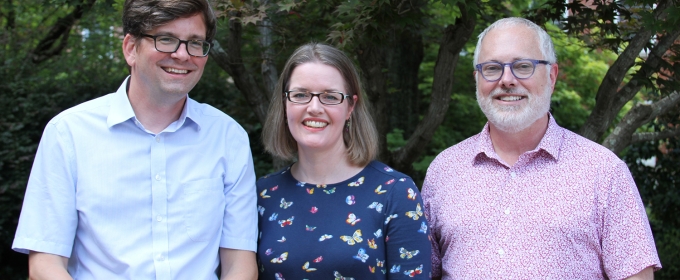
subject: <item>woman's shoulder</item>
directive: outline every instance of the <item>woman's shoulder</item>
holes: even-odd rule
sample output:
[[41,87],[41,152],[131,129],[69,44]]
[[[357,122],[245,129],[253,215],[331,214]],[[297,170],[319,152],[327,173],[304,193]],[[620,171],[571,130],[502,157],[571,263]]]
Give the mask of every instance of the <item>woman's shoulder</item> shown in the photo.
[[378,184],[377,187],[376,192],[381,192],[387,190],[400,191],[417,192],[418,188],[410,176],[400,172],[381,162],[377,161],[373,161],[364,169],[363,173],[368,177],[372,177],[374,184]]
[[256,183],[258,189],[263,188],[268,188],[271,183],[277,183],[283,180],[286,180],[287,177],[290,176],[290,166],[285,167],[275,172],[271,173],[270,173],[259,178]]
[[411,177],[392,168],[386,164],[376,160],[370,162],[362,172],[363,173],[370,174],[373,176],[381,176],[389,179],[393,179],[400,182],[413,182]]

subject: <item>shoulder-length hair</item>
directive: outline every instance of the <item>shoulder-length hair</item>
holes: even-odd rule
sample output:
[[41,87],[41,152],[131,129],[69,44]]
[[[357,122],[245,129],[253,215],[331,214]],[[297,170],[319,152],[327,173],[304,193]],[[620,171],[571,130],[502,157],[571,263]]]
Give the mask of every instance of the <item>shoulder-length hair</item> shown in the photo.
[[369,111],[366,97],[362,89],[358,74],[351,60],[339,49],[323,43],[308,43],[295,50],[284,66],[272,96],[262,135],[264,147],[268,152],[277,157],[287,160],[294,160],[296,156],[298,147],[296,141],[291,134],[286,121],[286,100],[283,93],[289,89],[289,83],[293,69],[302,64],[312,62],[320,63],[334,67],[339,71],[345,82],[346,95],[358,97],[356,101],[351,97],[345,100],[355,107],[350,116],[351,125],[348,130],[343,130],[343,139],[347,149],[348,157],[351,163],[360,166],[365,166],[377,156],[378,148],[378,138],[377,131]]

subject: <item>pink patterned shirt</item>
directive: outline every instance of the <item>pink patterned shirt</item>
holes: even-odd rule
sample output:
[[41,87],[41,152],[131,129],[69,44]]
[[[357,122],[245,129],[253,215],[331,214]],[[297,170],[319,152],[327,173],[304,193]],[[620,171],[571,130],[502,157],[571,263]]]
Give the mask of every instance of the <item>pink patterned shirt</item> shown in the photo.
[[535,150],[522,154],[516,164],[511,167],[504,163],[495,152],[486,125],[482,132],[443,151],[430,165],[422,190],[425,214],[429,221],[432,244],[433,277],[449,279],[621,279],[636,274],[648,266],[661,267],[644,207],[635,184],[625,163],[607,149],[559,126],[551,116],[547,132]]

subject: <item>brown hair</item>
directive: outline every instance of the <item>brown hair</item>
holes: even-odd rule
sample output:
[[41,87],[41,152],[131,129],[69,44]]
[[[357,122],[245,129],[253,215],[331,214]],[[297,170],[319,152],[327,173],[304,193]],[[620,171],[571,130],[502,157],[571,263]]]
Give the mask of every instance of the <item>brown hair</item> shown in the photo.
[[179,18],[183,18],[192,16],[196,14],[202,14],[206,28],[206,41],[211,42],[214,38],[216,31],[216,18],[210,4],[205,0],[126,0],[124,4],[122,21],[124,34],[130,34],[138,39],[144,31],[145,32]]
[[[346,94],[351,97],[345,100],[355,107],[350,116],[351,125],[348,131],[344,129],[343,138],[350,162],[359,166],[365,166],[377,156],[378,146],[378,138],[377,131],[368,109],[367,100],[361,86],[358,74],[352,62],[343,52],[336,48],[322,43],[308,43],[296,49],[286,63],[275,88],[268,111],[268,115],[263,128],[262,138],[266,150],[273,155],[288,160],[293,160],[297,152],[297,143],[291,134],[286,123],[286,119],[284,91],[289,90],[289,83],[292,72],[298,66],[305,63],[316,62],[334,67],[339,71],[345,82]],[[352,96],[358,96],[355,104]]]

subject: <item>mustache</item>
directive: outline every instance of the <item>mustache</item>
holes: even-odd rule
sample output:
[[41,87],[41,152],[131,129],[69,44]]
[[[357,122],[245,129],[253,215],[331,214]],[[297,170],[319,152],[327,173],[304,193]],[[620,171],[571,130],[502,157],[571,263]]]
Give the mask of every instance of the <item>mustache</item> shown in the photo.
[[489,98],[493,98],[499,95],[504,94],[517,94],[529,96],[529,95],[528,91],[523,89],[513,88],[508,89],[498,88],[499,89],[495,89],[489,94]]

